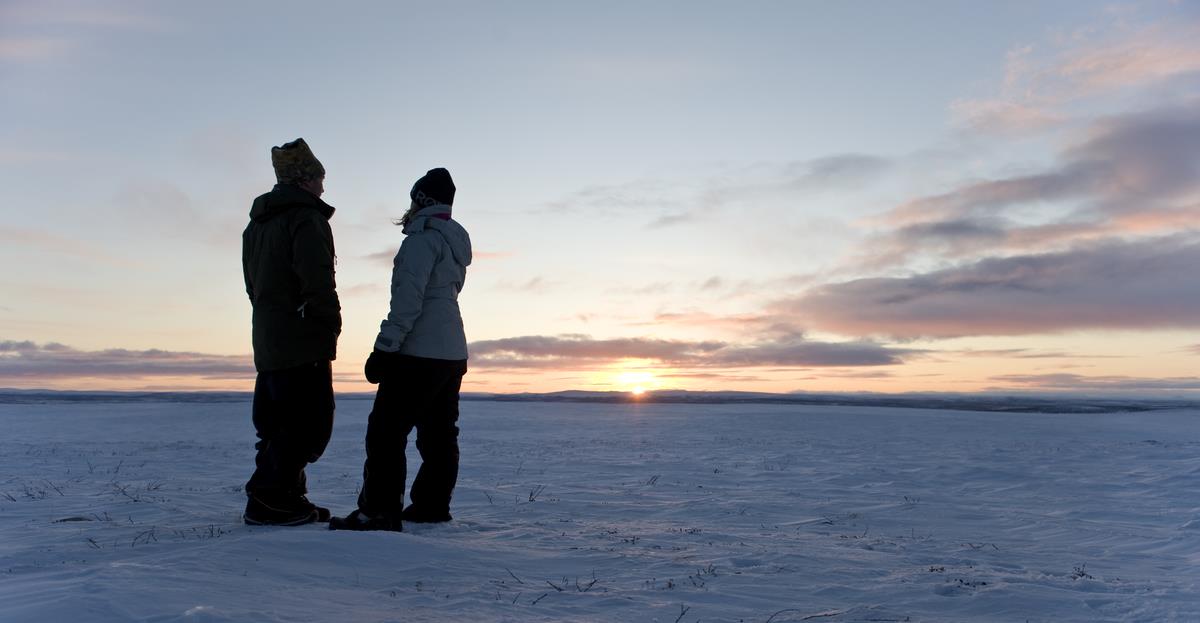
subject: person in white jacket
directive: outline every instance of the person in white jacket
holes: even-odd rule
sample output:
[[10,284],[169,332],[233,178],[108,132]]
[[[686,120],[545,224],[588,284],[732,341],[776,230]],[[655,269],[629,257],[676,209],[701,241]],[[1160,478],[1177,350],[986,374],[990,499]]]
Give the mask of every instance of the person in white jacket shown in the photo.
[[[384,320],[365,368],[367,380],[379,385],[368,423],[363,481],[357,509],[344,518],[331,518],[330,529],[402,531],[402,522],[442,522],[451,520],[449,505],[458,474],[459,455],[457,422],[460,385],[467,368],[467,345],[458,300],[472,256],[470,239],[465,229],[450,217],[456,188],[447,169],[438,168],[429,171],[411,188],[411,206],[401,222],[405,238],[395,258],[392,275],[390,311]],[[407,437],[415,427],[417,433],[416,446],[423,461],[410,490],[410,506],[404,507]]]

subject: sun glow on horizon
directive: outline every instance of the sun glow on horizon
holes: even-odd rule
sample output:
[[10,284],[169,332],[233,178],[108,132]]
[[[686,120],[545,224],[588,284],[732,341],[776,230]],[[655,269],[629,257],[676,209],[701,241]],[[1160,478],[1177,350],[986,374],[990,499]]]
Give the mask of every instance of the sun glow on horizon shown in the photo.
[[644,395],[648,391],[658,386],[659,382],[655,375],[651,372],[643,370],[626,370],[617,374],[614,379],[614,384],[619,387],[624,391],[627,391],[635,397]]

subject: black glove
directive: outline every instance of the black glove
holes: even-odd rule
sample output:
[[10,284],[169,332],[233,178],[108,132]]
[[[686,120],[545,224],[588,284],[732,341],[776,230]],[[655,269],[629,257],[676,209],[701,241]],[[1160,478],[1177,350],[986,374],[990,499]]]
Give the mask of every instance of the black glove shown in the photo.
[[369,383],[373,384],[377,384],[384,380],[392,367],[393,361],[395,354],[375,349],[369,356],[365,364],[364,370],[365,376]]

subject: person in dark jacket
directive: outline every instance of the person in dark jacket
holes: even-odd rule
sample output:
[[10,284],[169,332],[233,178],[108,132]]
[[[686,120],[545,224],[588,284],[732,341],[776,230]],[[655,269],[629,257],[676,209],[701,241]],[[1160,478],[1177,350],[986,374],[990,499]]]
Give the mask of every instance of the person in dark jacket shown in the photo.
[[336,358],[336,342],[342,326],[334,273],[335,251],[329,220],[335,209],[321,200],[325,170],[302,138],[272,149],[272,161],[278,182],[272,191],[255,198],[243,237],[243,265],[245,286],[253,307],[252,339],[257,377],[251,414],[258,438],[255,470],[245,487],[248,498],[243,520],[250,525],[296,525],[329,520],[329,511],[308,501],[304,468],[322,455],[331,435],[335,407],[330,362]]
[[[400,223],[406,236],[396,256],[392,274],[390,312],[384,320],[364,372],[369,382],[380,385],[369,417],[363,481],[356,510],[344,518],[331,518],[330,529],[402,531],[402,521],[434,523],[452,520],[449,509],[459,470],[458,421],[459,390],[467,367],[467,344],[457,299],[473,256],[468,232],[450,216],[456,189],[447,169],[437,167],[418,180],[411,191],[411,206]],[[416,446],[423,461],[410,489],[410,506],[403,505],[406,476],[406,448],[408,435],[415,428],[417,433]]]

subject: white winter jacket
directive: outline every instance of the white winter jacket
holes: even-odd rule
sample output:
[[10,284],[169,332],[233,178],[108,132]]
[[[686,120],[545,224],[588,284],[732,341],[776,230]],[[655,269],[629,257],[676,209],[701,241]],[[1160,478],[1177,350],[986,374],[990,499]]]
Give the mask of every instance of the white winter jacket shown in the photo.
[[469,235],[458,222],[436,217],[450,214],[450,206],[438,204],[424,208],[413,215],[402,231],[406,236],[395,258],[391,283],[390,312],[383,321],[375,345],[375,349],[415,356],[447,360],[465,360],[468,356],[465,334],[457,298],[465,282],[466,267],[472,262],[472,250]]

